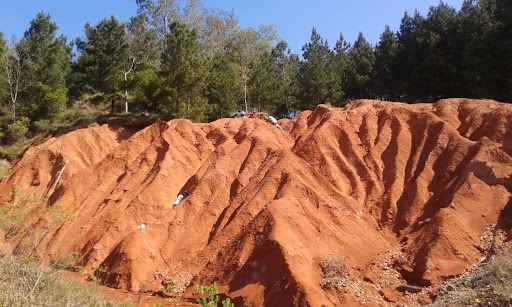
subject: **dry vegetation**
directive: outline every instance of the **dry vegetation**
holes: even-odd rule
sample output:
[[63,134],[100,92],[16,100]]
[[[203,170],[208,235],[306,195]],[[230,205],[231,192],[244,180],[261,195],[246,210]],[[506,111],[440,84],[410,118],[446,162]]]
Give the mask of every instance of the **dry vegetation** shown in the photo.
[[323,288],[330,288],[339,289],[347,285],[347,281],[346,277],[347,275],[347,271],[345,259],[341,256],[337,255],[329,255],[324,258],[320,264],[321,269],[323,274],[322,279],[320,285]]
[[489,257],[479,266],[467,272],[467,273],[455,279],[446,281],[439,289],[439,295],[432,306],[512,306],[512,246],[504,246],[496,251],[494,255]]
[[72,282],[65,281],[41,270],[42,269],[33,262],[24,263],[12,256],[2,255],[0,258],[0,306],[115,306],[114,303],[107,301],[93,288],[88,288]]
[[11,165],[10,164],[6,159],[0,159],[0,180],[2,179],[5,174],[10,168]]

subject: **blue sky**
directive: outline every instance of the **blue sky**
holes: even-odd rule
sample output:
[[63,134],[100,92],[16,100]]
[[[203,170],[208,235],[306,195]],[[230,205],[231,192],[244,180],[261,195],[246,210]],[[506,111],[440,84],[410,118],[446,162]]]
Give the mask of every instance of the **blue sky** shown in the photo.
[[[274,25],[281,37],[288,42],[293,52],[302,55],[302,46],[309,42],[312,27],[316,28],[320,35],[328,41],[332,49],[341,32],[347,41],[353,43],[359,32],[363,33],[367,40],[372,44],[376,44],[386,24],[396,33],[405,10],[412,14],[416,8],[422,15],[426,15],[430,6],[435,6],[439,4],[438,0],[294,0],[202,0],[208,9],[234,10],[242,26],[256,28],[261,25],[268,24]],[[14,34],[19,39],[28,28],[31,21],[39,11],[44,11],[50,14],[53,21],[57,23],[60,34],[66,35],[69,40],[82,36],[85,23],[89,21],[93,25],[113,14],[120,20],[126,21],[132,16],[136,15],[136,0],[20,0],[18,1],[3,1],[2,8],[0,12],[0,29],[8,40]],[[445,0],[444,2],[459,10],[464,0]]]

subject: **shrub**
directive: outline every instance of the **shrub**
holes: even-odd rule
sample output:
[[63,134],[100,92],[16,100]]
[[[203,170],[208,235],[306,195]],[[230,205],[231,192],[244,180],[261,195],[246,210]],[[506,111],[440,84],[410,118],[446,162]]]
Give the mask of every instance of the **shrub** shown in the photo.
[[26,117],[23,117],[19,119],[14,123],[8,125],[7,130],[7,134],[8,140],[11,144],[19,140],[25,139],[28,133],[29,129],[30,120]]
[[37,134],[38,133],[45,133],[51,130],[51,124],[50,120],[46,119],[43,119],[36,121],[32,124],[34,124],[34,128]]
[[78,262],[79,256],[78,254],[66,254],[62,255],[56,260],[52,263],[52,267],[55,269],[62,269],[70,271],[78,271],[78,270],[75,265]]
[[218,305],[219,299],[218,291],[218,287],[216,283],[211,284],[213,285],[200,285],[196,286],[196,293],[202,296],[206,295],[206,297],[201,297],[197,299],[196,300],[197,303],[204,307],[215,307]]
[[338,255],[329,255],[325,256],[320,265],[323,275],[320,284],[321,288],[330,288],[339,289],[347,285],[346,274],[347,276],[346,264],[345,259]]
[[29,228],[27,216],[37,216],[41,220],[45,220],[47,227],[56,226],[60,226],[73,220],[74,216],[69,212],[63,209],[57,204],[48,207],[48,200],[35,194],[26,196],[21,189],[16,188],[11,192],[9,202],[0,208],[0,229],[5,230],[7,235],[16,235],[22,227]]
[[176,285],[177,285],[175,281],[174,281],[170,279],[166,278],[163,280],[163,284],[165,288],[165,292],[170,293],[174,293],[175,289],[176,289]]
[[[202,296],[196,299],[197,303],[204,307],[217,307],[219,302],[219,297],[218,286],[215,282],[211,285],[200,285],[196,286],[196,295]],[[235,307],[234,303],[232,303],[230,298],[225,298],[221,303],[223,307]]]

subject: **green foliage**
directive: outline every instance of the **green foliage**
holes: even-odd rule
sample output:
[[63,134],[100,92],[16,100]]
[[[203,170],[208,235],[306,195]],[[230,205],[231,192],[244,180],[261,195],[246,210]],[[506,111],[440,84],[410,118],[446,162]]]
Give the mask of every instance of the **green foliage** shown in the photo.
[[371,45],[367,42],[362,33],[359,33],[358,37],[353,46],[348,52],[344,83],[346,92],[348,97],[355,99],[371,97],[370,86],[371,88],[371,78],[375,61],[375,57]]
[[46,119],[51,120],[59,116],[62,112],[68,99],[67,94],[67,88],[62,86],[54,87],[38,83],[38,84],[29,87],[24,94],[27,100],[29,99],[33,102],[25,106],[23,110],[29,113],[32,120]]
[[[2,64],[6,63],[4,61],[8,59],[8,48],[7,41],[6,41],[4,33],[0,31],[0,63]],[[0,101],[8,100],[7,99],[9,91],[8,86],[8,82],[4,82],[6,81],[5,75],[4,77],[5,72],[1,72],[3,73],[0,73]]]
[[10,235],[15,235],[23,227],[30,227],[31,222],[30,217],[34,216],[38,218],[38,220],[45,220],[48,226],[56,225],[60,226],[73,220],[73,215],[56,204],[52,206],[48,206],[48,200],[35,194],[26,196],[21,189],[16,188],[11,193],[9,202],[0,208],[0,228],[4,230]]
[[235,305],[231,300],[230,298],[225,298],[227,299],[224,299],[221,303],[223,307],[235,307]]
[[6,159],[10,161],[11,161],[15,159],[21,155],[37,138],[36,136],[35,138],[25,139],[20,139],[14,143],[10,144],[9,145],[0,147],[0,158]]
[[[272,57],[275,74],[276,75],[274,81],[276,86],[275,101],[272,102],[275,115],[284,114],[296,109],[300,91],[299,78],[299,68],[300,62],[298,56],[292,53],[285,41],[281,41],[272,49]],[[272,112],[272,107],[267,111]]]
[[373,87],[372,92],[376,93],[380,99],[393,100],[399,99],[400,95],[396,81],[397,78],[394,66],[398,65],[398,49],[399,47],[396,35],[390,30],[389,26],[386,26],[384,31],[380,36],[380,40],[374,50],[375,56],[375,63],[373,73]]
[[218,286],[215,282],[211,285],[197,285],[196,288],[196,294],[203,296],[205,296],[197,299],[196,298],[196,302],[200,304],[201,306],[206,307],[215,307],[218,305],[219,299]]
[[205,95],[207,71],[204,59],[200,55],[200,51],[197,34],[194,30],[187,29],[185,25],[178,22],[171,23],[170,32],[166,38],[165,45],[165,49],[162,59],[162,66],[160,74],[163,80],[163,88],[159,96],[160,103],[159,110],[167,117],[171,118],[186,117],[194,121],[204,121],[209,110],[208,103]]
[[110,269],[108,265],[106,264],[101,264],[94,272],[94,276],[92,277],[92,281],[97,284],[102,284],[108,286],[108,281],[110,273]]
[[159,92],[159,91],[162,86],[162,79],[158,75],[156,70],[148,68],[140,71],[136,71],[133,75],[132,81],[131,81],[133,90],[132,91],[132,95],[134,103],[132,110],[146,111],[150,111],[154,112],[158,110],[158,105],[155,101],[155,94]]
[[131,59],[134,59],[135,68],[139,69],[144,69],[157,67],[159,63],[161,54],[160,43],[157,37],[157,33],[155,29],[151,27],[149,19],[146,15],[140,14],[131,18],[126,26]]
[[158,36],[160,39],[164,38],[168,33],[170,24],[172,20],[176,20],[177,18],[179,7],[179,1],[173,0],[135,0],[138,8],[138,13],[146,15],[153,27],[157,30]]
[[[276,42],[276,30],[271,26],[263,26],[257,29],[241,27],[233,12],[206,12],[200,1],[189,1],[185,9],[180,11],[176,0],[139,0],[137,14],[126,25],[112,16],[94,25],[87,23],[84,28],[85,37],[75,40],[77,53],[74,62],[65,37],[56,35],[58,27],[45,12],[38,13],[20,41],[7,42],[0,31],[0,61],[2,65],[0,76],[0,140],[14,147],[1,146],[0,155],[14,157],[24,150],[30,132],[44,133],[54,126],[92,123],[101,113],[121,111],[120,101],[126,101],[132,112],[149,112],[163,119],[186,117],[193,121],[209,121],[228,116],[238,109],[256,110],[280,116],[292,110],[310,109],[323,102],[340,107],[349,100],[359,98],[372,98],[407,101],[433,101],[445,97],[482,97],[511,102],[512,98],[512,6],[508,0],[465,0],[459,11],[442,2],[431,7],[427,15],[405,13],[396,33],[386,26],[377,44],[372,48],[361,32],[352,47],[341,35],[332,49],[313,27],[310,40],[303,48],[303,58],[290,52],[285,41]],[[22,117],[30,119],[32,126],[28,125]]]
[[34,127],[36,133],[45,133],[51,130],[51,123],[49,119],[42,119],[37,121],[36,121],[33,123]]
[[66,79],[70,71],[71,61],[71,49],[67,45],[65,36],[56,37],[56,32],[58,28],[56,24],[51,21],[50,15],[40,12],[31,23],[30,27],[25,33],[23,38],[16,46],[17,50],[23,50],[23,52],[18,52],[21,60],[22,66],[21,77],[26,85],[20,93],[21,112],[32,120],[43,119],[51,119],[59,115],[67,100],[67,94]]
[[[196,285],[196,295],[201,297],[195,299],[197,303],[204,307],[214,307],[218,306],[219,301],[219,297],[218,286],[215,282],[211,285]],[[221,301],[222,307],[234,307],[234,304],[229,297]]]
[[165,291],[168,293],[174,293],[176,286],[177,285],[175,281],[170,280],[170,281],[167,282],[165,287]]
[[98,116],[105,113],[106,108],[98,104],[97,100],[101,100],[103,99],[102,95],[93,94],[91,95],[84,95],[81,99],[77,101],[70,107],[65,109],[62,114],[59,120],[59,124],[64,126],[75,125],[88,125],[95,122]]
[[7,126],[7,131],[6,135],[10,143],[13,143],[19,140],[22,140],[26,138],[29,131],[29,129],[30,119],[26,117],[21,117],[14,123]]
[[91,26],[88,22],[85,26],[86,40],[78,39],[76,43],[80,54],[74,67],[73,77],[74,85],[74,92],[86,93],[99,92],[103,93],[107,99],[111,104],[111,112],[115,113],[115,101],[121,96],[120,92],[123,86],[123,71],[131,62],[129,55],[129,47],[126,30],[124,24],[120,22],[113,16],[109,19],[104,19],[95,26]]
[[212,106],[209,116],[210,120],[227,117],[238,109],[239,109],[240,93],[238,82],[238,77],[234,68],[230,64],[231,59],[227,54],[219,54],[209,60],[209,78],[207,79],[208,85],[208,90],[206,94],[209,102]]
[[304,60],[301,66],[300,76],[302,93],[302,108],[310,109],[315,107],[318,104],[338,101],[341,96],[340,75],[331,67],[335,67],[334,62],[334,54],[329,48],[327,41],[322,38],[314,27],[311,36],[311,42],[303,46],[303,54]]
[[31,22],[29,29],[25,32],[24,36],[20,43],[23,47],[25,51],[24,55],[27,62],[25,74],[32,80],[33,84],[38,83],[52,87],[65,86],[65,80],[70,68],[71,50],[66,44],[66,38],[62,36],[57,38],[56,33],[58,29],[56,23],[52,22],[50,15],[40,11]]

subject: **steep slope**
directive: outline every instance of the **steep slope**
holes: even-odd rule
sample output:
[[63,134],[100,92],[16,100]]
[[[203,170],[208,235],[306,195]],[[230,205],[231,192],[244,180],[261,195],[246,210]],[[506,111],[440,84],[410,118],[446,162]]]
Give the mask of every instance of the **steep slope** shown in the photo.
[[[72,214],[73,220],[63,223],[56,214],[40,216],[25,202],[32,215],[25,221],[28,226],[6,232],[4,242],[16,253],[26,249],[27,242],[35,242],[33,248],[53,261],[65,255],[76,254],[85,274],[108,286],[136,291],[159,291],[172,279],[177,291],[190,298],[196,284],[220,283],[222,291],[241,305],[285,306],[294,304],[311,306],[370,303],[385,304],[385,300],[416,302],[417,297],[397,296],[396,284],[428,286],[462,273],[465,267],[478,261],[492,245],[509,239],[512,179],[512,107],[495,101],[452,99],[430,104],[407,105],[399,103],[359,100],[342,109],[320,105],[313,111],[305,111],[292,120],[281,120],[287,133],[259,119],[223,119],[207,124],[194,124],[184,119],[156,123],[140,131],[109,125],[89,128],[50,138],[45,142],[29,149],[0,184],[1,202],[7,204],[22,198],[9,196],[13,190],[48,198],[52,212]],[[342,255],[347,267],[346,287],[321,287],[323,278],[320,263],[330,255]],[[171,207],[177,194],[185,190],[191,193],[178,207]],[[56,183],[66,160],[66,168]]]

